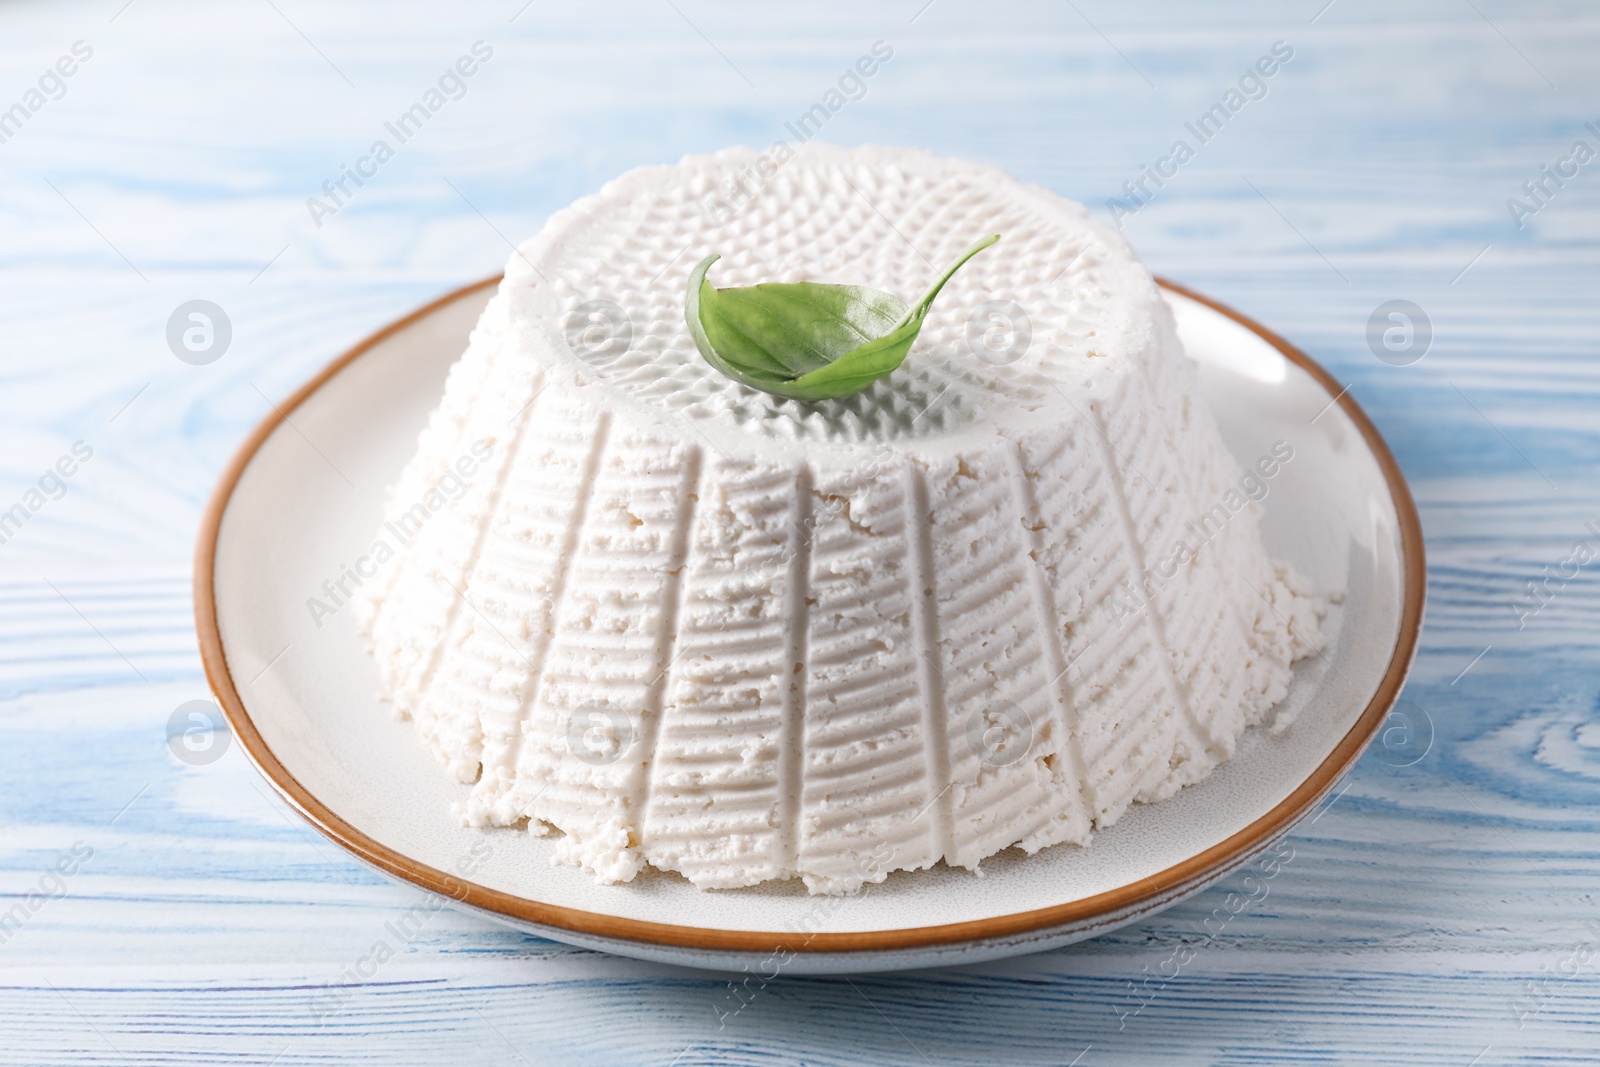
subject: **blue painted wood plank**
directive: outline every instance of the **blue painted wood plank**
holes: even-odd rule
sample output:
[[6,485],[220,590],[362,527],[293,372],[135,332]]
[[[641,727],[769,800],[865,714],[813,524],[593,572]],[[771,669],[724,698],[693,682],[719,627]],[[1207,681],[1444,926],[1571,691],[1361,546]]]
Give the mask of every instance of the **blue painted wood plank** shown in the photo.
[[[1587,568],[1527,609],[1526,592],[1600,523],[1600,360],[1596,360],[1600,162],[1553,186],[1520,227],[1506,204],[1581,139],[1600,150],[1600,18],[1584,3],[1416,2],[976,4],[963,0],[758,6],[711,0],[595,6],[566,3],[208,5],[115,0],[0,9],[0,109],[18,101],[79,40],[93,53],[0,148],[0,509],[81,440],[94,455],[0,553],[0,911],[34,891],[52,899],[0,942],[0,1063],[455,1063],[476,1052],[495,1062],[614,1064],[1584,1063],[1600,1061],[1600,589]],[[1108,205],[1279,40],[1295,52],[1263,90],[1122,224],[1152,266],[1264,320],[1324,362],[1376,419],[1412,482],[1428,538],[1430,608],[1418,666],[1405,695],[1432,729],[1431,746],[1415,764],[1369,753],[1339,796],[1291,839],[1294,855],[1265,898],[1207,934],[1233,883],[1114,934],[1068,950],[962,971],[844,980],[782,978],[731,1016],[726,981],[571,949],[443,913],[376,974],[347,978],[413,894],[352,864],[272,800],[238,752],[193,768],[167,750],[167,718],[180,702],[205,696],[189,612],[188,559],[200,508],[233,446],[275,401],[358,337],[448,288],[492,272],[550,213],[629,167],[735,143],[770,144],[878,39],[895,57],[826,127],[831,141],[913,144],[996,162],[1112,217]],[[476,40],[495,50],[462,94],[320,227],[305,203]],[[235,327],[233,349],[209,368],[178,363],[162,340],[170,310],[196,296],[221,303]],[[1394,297],[1419,303],[1434,327],[1430,351],[1411,367],[1382,364],[1367,346],[1367,318]]]

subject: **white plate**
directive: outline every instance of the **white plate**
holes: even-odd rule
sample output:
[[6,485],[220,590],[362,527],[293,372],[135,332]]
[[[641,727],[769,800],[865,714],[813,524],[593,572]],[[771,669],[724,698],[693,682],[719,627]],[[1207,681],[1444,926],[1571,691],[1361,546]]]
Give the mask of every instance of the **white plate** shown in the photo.
[[443,378],[492,292],[493,279],[454,293],[363,342],[288,401],[250,437],[221,480],[201,530],[196,571],[197,618],[207,674],[243,748],[276,789],[323,833],[367,863],[494,918],[557,940],[647,959],[704,967],[814,973],[869,971],[972,962],[1047,948],[1098,934],[1176,902],[1246,862],[1305,815],[1362,753],[1393,704],[1414,653],[1422,614],[1424,567],[1420,526],[1399,470],[1369,421],[1331,377],[1285,342],[1221,307],[1167,284],[1186,349],[1201,365],[1205,392],[1236,458],[1249,465],[1281,439],[1293,444],[1294,457],[1271,482],[1262,531],[1271,555],[1289,560],[1319,588],[1345,594],[1326,620],[1329,649],[1299,667],[1285,707],[1294,724],[1282,737],[1253,729],[1235,758],[1206,780],[1157,805],[1137,806],[1085,848],[1061,846],[1028,857],[1012,852],[984,861],[982,877],[952,868],[897,874],[851,898],[808,898],[796,883],[703,893],[681,878],[649,871],[625,886],[600,886],[580,870],[550,864],[552,841],[510,829],[464,829],[450,811],[471,789],[453,780],[376,696],[375,672],[348,608],[315,625],[306,602],[370,544],[385,490],[414,450],[418,432],[442,393]]

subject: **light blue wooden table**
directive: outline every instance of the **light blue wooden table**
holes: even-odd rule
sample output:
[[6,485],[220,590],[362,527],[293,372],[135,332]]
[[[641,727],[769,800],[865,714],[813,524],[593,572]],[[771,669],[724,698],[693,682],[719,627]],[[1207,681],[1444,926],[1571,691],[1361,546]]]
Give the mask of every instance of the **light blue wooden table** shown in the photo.
[[[0,934],[0,1061],[7,1063],[1051,1064],[1248,1063],[1600,1063],[1600,593],[1574,546],[1600,553],[1599,161],[1579,164],[1573,143],[1600,151],[1600,14],[1592,5],[1471,0],[1011,4],[950,0],[748,6],[702,0],[632,0],[597,11],[540,0],[466,4],[98,0],[0,6],[0,373],[0,507],[28,513],[0,547],[0,909],[24,909]],[[453,913],[437,919],[373,981],[340,990],[341,972],[417,894],[367,872],[293,818],[231,746],[212,762],[180,761],[168,739],[174,709],[208,695],[193,643],[188,568],[196,517],[225,458],[271,403],[371,329],[457,284],[492,273],[550,212],[629,167],[740,142],[767,146],[879,40],[894,56],[826,125],[828,140],[909,144],[994,161],[1120,220],[1154,269],[1234,305],[1293,338],[1344,380],[1390,440],[1419,500],[1432,566],[1423,648],[1407,693],[1415,735],[1369,752],[1340,794],[1290,838],[1294,857],[1256,903],[1171,979],[1161,969],[1231,886],[1074,949],[963,971],[846,980],[786,979],[719,1030],[722,981],[564,948]],[[306,206],[479,40],[492,54],[424,126],[330,213]],[[193,298],[224,308],[233,333],[222,359],[195,367],[168,349],[167,318]],[[1385,363],[1368,343],[1368,317],[1391,299],[1419,305],[1432,337]],[[1187,129],[1279,42],[1293,54],[1203,141]],[[1150,166],[1171,174],[1138,205],[1123,190]]]

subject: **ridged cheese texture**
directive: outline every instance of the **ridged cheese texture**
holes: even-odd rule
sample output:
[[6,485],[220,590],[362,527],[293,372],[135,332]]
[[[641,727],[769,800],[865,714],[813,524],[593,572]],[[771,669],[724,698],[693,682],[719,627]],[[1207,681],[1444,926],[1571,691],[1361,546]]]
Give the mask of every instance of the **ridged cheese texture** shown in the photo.
[[[1243,474],[1226,450],[1152,277],[1118,233],[1090,220],[1081,206],[983,165],[913,151],[805,145],[793,153],[735,150],[632,171],[557,215],[513,257],[389,501],[385,522],[408,535],[359,606],[386,696],[471,794],[460,810],[469,823],[559,834],[554,856],[615,884],[651,866],[715,889],[800,877],[812,893],[839,893],[940,862],[970,869],[1002,849],[1085,843],[1135,802],[1157,801],[1206,776],[1285,693],[1294,659],[1316,649],[1318,606],[1297,578],[1264,554],[1253,508],[1217,510]],[[714,285],[807,280],[869,285],[914,301],[960,251],[990,232],[1004,235],[946,286],[904,366],[860,395],[811,405],[780,399],[727,380],[700,357],[683,321],[685,279],[696,261],[715,251]],[[1187,526],[1205,515],[1222,516],[1203,542]]]

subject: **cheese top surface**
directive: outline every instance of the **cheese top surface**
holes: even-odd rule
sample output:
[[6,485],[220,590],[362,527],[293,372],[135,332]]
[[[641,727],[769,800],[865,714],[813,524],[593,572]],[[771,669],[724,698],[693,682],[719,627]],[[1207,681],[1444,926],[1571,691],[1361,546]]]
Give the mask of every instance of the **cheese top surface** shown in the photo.
[[[1157,287],[1118,232],[1089,220],[1082,206],[1014,180],[995,167],[911,151],[810,144],[790,156],[739,150],[633,171],[557,215],[508,262],[507,277],[516,319],[534,331],[527,344],[536,357],[565,359],[622,403],[695,423],[718,438],[745,435],[771,442],[775,451],[812,456],[860,443],[935,441],[994,424],[1056,418],[1064,386],[1080,393],[1115,371],[1100,355],[1145,344],[1161,310]],[[748,389],[724,377],[701,358],[683,325],[686,275],[699,259],[717,252],[709,280],[721,287],[808,280],[870,286],[915,301],[960,252],[991,231],[1003,239],[965,265],[943,291],[904,365],[863,393],[826,404],[800,404]]]
[[[360,603],[383,691],[450,771],[472,787],[460,810],[469,823],[559,834],[553,856],[619,883],[652,866],[715,889],[800,877],[812,892],[837,893],[940,862],[971,868],[1001,849],[1085,843],[1135,802],[1159,800],[1209,774],[1286,692],[1293,660],[1317,648],[1317,601],[1262,549],[1256,517],[1150,275],[1119,235],[1089,221],[1081,207],[984,166],[909,151],[806,146],[790,160],[739,150],[631,172],[557,215],[513,257],[389,501],[383,521],[403,546]],[[694,262],[715,251],[714,285],[805,280],[866,284],[915,300],[958,252],[991,231],[1004,237],[954,277],[901,368],[856,397],[801,405],[727,380],[700,358],[683,321],[684,282]],[[476,477],[443,509],[420,506],[468,453],[483,459]]]

